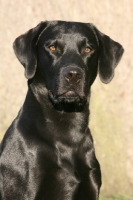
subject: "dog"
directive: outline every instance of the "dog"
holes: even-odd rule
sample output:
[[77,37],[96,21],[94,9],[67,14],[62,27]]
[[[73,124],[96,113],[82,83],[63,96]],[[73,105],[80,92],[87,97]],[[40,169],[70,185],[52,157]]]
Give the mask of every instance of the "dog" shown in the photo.
[[16,39],[13,45],[14,51],[18,59],[25,69],[25,75],[28,80],[28,90],[25,101],[16,118],[7,131],[1,144],[0,171],[0,190],[1,200],[98,200],[101,183],[101,173],[100,166],[95,155],[95,151],[92,138],[91,133],[88,127],[89,113],[90,88],[98,73],[103,83],[109,83],[112,79],[114,75],[114,70],[121,58],[124,51],[122,46],[106,35],[102,33],[92,24],[88,23],[57,21],[46,21],[41,23]]

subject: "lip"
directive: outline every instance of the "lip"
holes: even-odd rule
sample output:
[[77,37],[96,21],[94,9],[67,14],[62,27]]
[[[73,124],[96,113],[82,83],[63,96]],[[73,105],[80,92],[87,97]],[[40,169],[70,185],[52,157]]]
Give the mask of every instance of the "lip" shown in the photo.
[[69,90],[71,91],[68,91],[60,95],[57,95],[57,97],[72,97],[79,96],[76,92]]
[[52,99],[65,98],[75,98],[80,97],[78,98],[86,100],[86,96],[83,94],[81,95],[74,91],[70,90],[71,91],[67,91],[63,93],[58,93],[54,95],[51,91],[49,91],[49,95]]
[[83,106],[85,103],[87,99],[87,98],[83,93],[82,95],[70,90],[71,91],[67,91],[63,93],[56,93],[55,95],[51,92],[53,91],[49,91],[49,96],[54,105],[57,105],[62,103],[63,105],[70,104],[74,104],[78,106],[79,107]]

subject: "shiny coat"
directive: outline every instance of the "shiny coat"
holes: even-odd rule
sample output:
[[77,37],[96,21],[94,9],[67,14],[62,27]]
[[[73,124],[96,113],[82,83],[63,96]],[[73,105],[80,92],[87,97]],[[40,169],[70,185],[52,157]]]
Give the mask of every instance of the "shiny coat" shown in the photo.
[[98,200],[99,192],[101,184],[101,174],[100,167],[95,155],[95,151],[92,137],[88,127],[89,113],[90,88],[98,73],[103,84],[110,82],[114,75],[114,70],[120,59],[123,53],[123,49],[121,45],[99,31],[93,24],[58,21],[47,21],[41,23],[16,39],[13,46],[15,54],[25,69],[25,75],[28,80],[28,90],[25,101],[16,118],[7,131],[1,144],[0,171],[0,199],[3,200]]

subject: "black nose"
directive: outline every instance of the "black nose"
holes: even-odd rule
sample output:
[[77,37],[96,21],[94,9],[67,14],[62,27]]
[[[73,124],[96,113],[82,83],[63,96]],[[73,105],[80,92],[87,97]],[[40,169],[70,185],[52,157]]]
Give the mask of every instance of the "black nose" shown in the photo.
[[81,80],[83,76],[81,70],[78,68],[66,67],[68,68],[65,68],[63,72],[65,80],[70,83],[72,84],[77,83],[79,83]]

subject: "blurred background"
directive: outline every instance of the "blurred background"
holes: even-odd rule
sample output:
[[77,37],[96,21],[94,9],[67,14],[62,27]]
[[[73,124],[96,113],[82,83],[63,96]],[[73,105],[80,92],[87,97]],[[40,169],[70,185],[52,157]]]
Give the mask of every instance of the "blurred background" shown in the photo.
[[4,133],[17,114],[24,101],[27,90],[27,82],[24,76],[24,69],[15,56],[12,48],[12,44],[15,38],[29,29],[37,25],[40,21],[51,20],[64,20],[86,22],[90,22],[96,25],[100,31],[108,35],[113,39],[122,44],[125,50],[124,56],[115,71],[115,76],[111,83],[107,85],[102,84],[98,76],[92,87],[91,101],[90,106],[91,113],[90,120],[90,127],[94,140],[97,157],[101,165],[103,183],[101,190],[101,195],[103,199],[117,199],[124,200],[133,199],[133,64],[132,60],[133,50],[133,0],[102,0],[98,1],[94,0],[40,0],[26,0],[25,2],[22,0],[0,0],[0,140],[2,140]]

